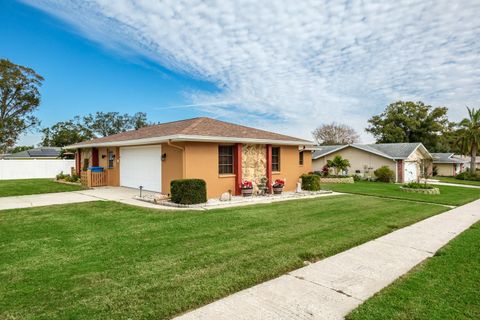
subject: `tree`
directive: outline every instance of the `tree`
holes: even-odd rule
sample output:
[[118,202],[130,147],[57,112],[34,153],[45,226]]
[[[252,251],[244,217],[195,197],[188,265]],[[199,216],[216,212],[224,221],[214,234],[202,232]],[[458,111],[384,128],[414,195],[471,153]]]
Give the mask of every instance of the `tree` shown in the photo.
[[33,128],[39,124],[39,121],[33,114],[40,104],[40,95],[39,88],[44,80],[42,76],[38,75],[33,69],[15,64],[5,59],[0,59],[0,151],[5,152],[7,148],[13,146],[21,134],[27,130]]
[[81,122],[80,123],[80,119],[77,115],[73,120],[63,121],[65,122],[59,122],[55,124],[49,128],[42,129],[43,139],[41,143],[43,146],[60,147],[64,147],[70,145],[93,138],[93,133],[89,129],[85,128]]
[[480,144],[480,109],[471,108],[473,109],[467,108],[469,117],[462,120],[459,124],[460,129],[457,131],[459,137],[458,142],[462,152],[466,154],[470,154],[471,160],[470,167],[470,171],[472,175],[476,175],[476,157],[478,153]]
[[329,168],[333,168],[335,172],[335,175],[338,175],[339,171],[343,171],[350,167],[350,163],[349,160],[345,159],[343,159],[340,155],[336,155],[333,160],[327,160],[327,165]]
[[32,149],[35,147],[32,145],[30,146],[17,146],[10,148],[8,148],[7,152],[11,154],[20,152]]
[[146,113],[138,112],[131,116],[128,114],[121,114],[118,112],[96,112],[96,114],[89,114],[83,118],[84,126],[89,130],[97,137],[103,137],[135,129],[135,130],[150,125],[147,121],[147,117]]
[[338,124],[334,122],[329,124],[324,124],[317,128],[312,132],[313,137],[318,145],[329,145],[350,144],[359,142],[359,136],[354,129],[347,125],[342,124]]
[[434,108],[429,105],[425,105],[423,102],[399,101],[389,105],[382,114],[374,116],[368,120],[369,125],[366,131],[372,134],[376,139],[377,143],[421,142],[430,152],[443,151],[448,151],[450,148],[448,141],[445,141],[446,134],[450,132],[453,124],[447,120],[447,108],[443,107],[438,107]]

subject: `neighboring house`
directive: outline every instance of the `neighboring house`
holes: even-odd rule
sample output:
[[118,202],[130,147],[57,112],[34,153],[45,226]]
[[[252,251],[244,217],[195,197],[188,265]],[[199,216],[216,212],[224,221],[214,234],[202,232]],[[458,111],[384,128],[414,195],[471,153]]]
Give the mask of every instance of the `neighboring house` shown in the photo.
[[61,155],[61,148],[53,147],[42,147],[38,148],[35,148],[15,153],[3,156],[3,159],[13,159],[17,160],[24,159],[58,159]]
[[[466,161],[464,163],[464,168],[469,170],[470,168],[471,161],[471,157],[470,156],[460,155],[455,155],[452,157],[462,160]],[[476,167],[478,171],[480,168],[480,156],[479,154],[476,158]]]
[[339,155],[350,162],[349,174],[358,174],[367,177],[374,177],[373,171],[383,166],[387,166],[395,172],[396,181],[401,183],[418,180],[423,169],[422,166],[431,167],[432,157],[426,148],[420,143],[391,143],[389,144],[355,144],[331,146],[319,146],[312,156],[312,165],[313,171],[321,171],[328,161]]
[[313,142],[275,133],[202,117],[156,125],[79,143],[68,147],[77,149],[76,158],[78,170],[85,170],[90,166],[103,166],[107,172],[106,185],[137,188],[142,185],[144,189],[169,194],[171,181],[177,179],[197,178],[205,180],[207,185],[207,194],[209,198],[216,197],[230,190],[235,194],[240,194],[240,185],[243,180],[257,182],[264,176],[271,182],[277,179],[286,179],[285,191],[294,191],[300,175],[311,171],[311,151],[303,150]]
[[462,159],[455,156],[454,153],[432,153],[433,159],[433,164],[435,168],[436,166],[437,175],[442,176],[455,176],[465,170],[466,166],[465,165],[469,160]]

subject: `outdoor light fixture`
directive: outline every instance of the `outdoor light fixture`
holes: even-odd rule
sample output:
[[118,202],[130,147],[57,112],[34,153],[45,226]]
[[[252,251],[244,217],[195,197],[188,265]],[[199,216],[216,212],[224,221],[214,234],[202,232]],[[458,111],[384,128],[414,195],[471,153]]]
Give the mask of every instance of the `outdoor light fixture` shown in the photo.
[[166,160],[167,154],[165,153],[163,153],[161,159],[163,161],[165,161]]
[[141,199],[142,195],[143,186],[139,186],[140,195],[139,193],[139,195]]
[[102,159],[106,158],[106,155],[104,154],[103,153],[101,157]]

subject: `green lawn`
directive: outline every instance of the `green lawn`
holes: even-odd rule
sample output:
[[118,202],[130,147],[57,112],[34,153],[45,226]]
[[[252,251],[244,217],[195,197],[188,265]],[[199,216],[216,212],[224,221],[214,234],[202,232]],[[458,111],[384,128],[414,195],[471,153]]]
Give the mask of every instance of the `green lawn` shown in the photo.
[[431,179],[436,179],[441,181],[442,182],[460,184],[471,185],[480,186],[480,181],[473,181],[456,179],[453,177],[436,176]]
[[109,319],[113,318],[148,319],[165,319],[301,267],[304,260],[314,260],[332,255],[448,209],[441,206],[351,195],[346,195],[208,211],[161,211],[129,206],[114,202],[100,202],[0,211],[0,318],[5,319]]
[[78,186],[58,183],[50,179],[19,179],[17,180],[0,180],[0,197],[26,195],[48,193],[71,191],[82,190],[84,187]]
[[440,189],[441,195],[432,195],[412,193],[402,192],[399,184],[361,181],[353,184],[323,184],[321,188],[340,192],[376,196],[398,199],[404,199],[458,206],[458,205],[462,205],[480,198],[480,189],[466,188],[451,186],[435,186]]
[[477,223],[443,248],[432,258],[423,263],[363,304],[346,318],[350,320],[397,319],[436,319],[440,320],[451,319],[480,319],[480,224]]

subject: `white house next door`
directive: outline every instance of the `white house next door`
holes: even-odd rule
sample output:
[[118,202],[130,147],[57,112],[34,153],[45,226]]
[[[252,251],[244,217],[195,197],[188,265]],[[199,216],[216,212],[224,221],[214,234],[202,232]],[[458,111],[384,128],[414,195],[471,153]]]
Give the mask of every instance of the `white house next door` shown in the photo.
[[161,148],[160,144],[155,146],[122,147],[120,149],[120,185],[125,187],[138,188],[142,186],[144,190],[159,192],[161,192]]
[[416,181],[417,179],[417,164],[414,162],[405,162],[404,175],[404,181],[407,182]]

